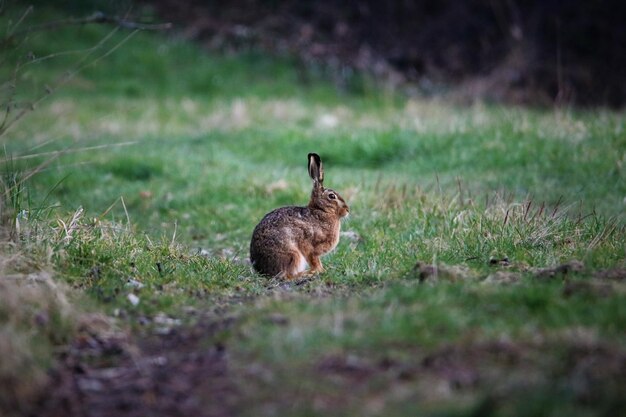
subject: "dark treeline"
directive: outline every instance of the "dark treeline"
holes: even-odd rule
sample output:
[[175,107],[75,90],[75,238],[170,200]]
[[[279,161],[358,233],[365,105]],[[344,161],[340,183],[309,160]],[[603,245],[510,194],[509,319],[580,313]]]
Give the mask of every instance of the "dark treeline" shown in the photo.
[[[323,64],[342,73],[364,70],[383,80],[427,94],[448,93],[467,99],[480,98],[521,103],[544,104],[566,104],[623,106],[626,100],[626,3],[622,0],[429,0],[348,0],[341,2],[330,0],[143,0],[160,19],[175,22],[188,37],[198,40],[215,49],[234,49],[254,46],[274,51],[297,54],[305,63]],[[112,7],[138,12],[141,8],[131,0],[94,0],[86,2],[95,6]],[[85,9],[85,2],[71,0],[67,3]]]

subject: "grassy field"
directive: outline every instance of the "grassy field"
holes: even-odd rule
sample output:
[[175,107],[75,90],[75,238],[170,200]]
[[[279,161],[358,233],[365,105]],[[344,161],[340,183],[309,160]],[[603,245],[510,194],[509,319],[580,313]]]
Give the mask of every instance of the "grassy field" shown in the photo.
[[[19,228],[3,247],[3,302],[0,306],[3,355],[20,359],[0,366],[0,382],[6,387],[29,374],[23,389],[5,390],[0,405],[28,411],[32,385],[50,392],[44,370],[56,366],[60,353],[86,332],[127,335],[130,344],[215,322],[218,330],[204,333],[201,346],[226,349],[232,390],[226,398],[238,415],[423,415],[436,416],[617,415],[626,411],[626,222],[626,115],[611,110],[533,109],[484,104],[462,106],[432,99],[410,98],[376,89],[371,81],[354,75],[338,90],[323,69],[304,70],[288,57],[272,57],[253,51],[221,55],[209,54],[174,36],[116,31],[108,40],[106,27],[89,26],[30,36],[27,49],[39,58],[60,51],[85,50],[106,38],[104,45],[86,59],[84,51],[31,63],[20,75],[18,97],[35,95],[78,62],[81,71],[3,136],[5,184],[20,183],[2,214],[18,219]],[[262,215],[278,206],[307,203],[311,185],[306,170],[306,155],[313,150],[324,158],[327,185],[339,191],[352,207],[338,248],[324,260],[327,272],[308,281],[282,282],[254,275],[247,261],[250,234]],[[54,289],[51,301],[25,284],[26,277]],[[114,368],[116,355],[102,362]],[[39,173],[21,183],[35,166]],[[11,313],[26,305],[18,318]]]

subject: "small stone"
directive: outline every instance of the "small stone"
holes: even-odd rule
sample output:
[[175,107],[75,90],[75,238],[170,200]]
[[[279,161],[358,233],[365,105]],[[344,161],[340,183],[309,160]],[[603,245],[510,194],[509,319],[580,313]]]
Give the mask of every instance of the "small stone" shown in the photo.
[[127,297],[127,298],[131,304],[131,305],[136,306],[139,304],[140,300],[140,298],[134,294],[133,293],[129,293]]
[[361,239],[361,237],[358,233],[354,231],[349,230],[347,231],[342,231],[340,234],[341,237],[351,241],[360,241]]
[[144,287],[144,284],[132,278],[129,278],[126,285],[129,287],[134,288],[140,289]]
[[488,263],[492,266],[509,266],[510,264],[508,257],[504,256],[506,257],[491,257]]
[[211,253],[207,250],[203,248],[198,248],[198,250],[197,254],[200,256],[207,257],[207,258],[211,256]]

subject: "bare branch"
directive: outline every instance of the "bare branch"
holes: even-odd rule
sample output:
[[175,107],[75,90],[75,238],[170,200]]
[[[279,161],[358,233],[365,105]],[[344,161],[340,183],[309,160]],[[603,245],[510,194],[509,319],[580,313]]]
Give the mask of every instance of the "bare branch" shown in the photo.
[[102,47],[119,29],[119,27],[115,27],[101,40],[93,47],[88,50],[88,53],[75,63],[74,68],[65,72],[52,86],[47,86],[44,92],[28,106],[23,108],[11,118],[4,121],[0,129],[0,138],[16,123],[43,101],[57,89],[64,85],[71,80],[82,70],[86,67],[93,64],[103,58],[109,55],[116,50],[138,32],[138,30],[134,30],[101,55],[86,63],[84,62],[96,51]]
[[[4,135],[11,127],[55,91],[72,79],[87,66],[91,65],[108,56],[120,47],[139,31],[144,30],[165,30],[172,27],[171,23],[155,24],[145,24],[132,21],[127,19],[107,15],[101,12],[96,12],[90,16],[83,18],[69,18],[32,26],[18,30],[28,15],[32,13],[34,7],[30,6],[24,12],[15,24],[8,29],[6,36],[0,39],[0,50],[10,47],[14,48],[16,43],[21,39],[25,39],[27,35],[36,32],[49,31],[64,27],[91,24],[109,24],[115,26],[103,39],[94,46],[85,50],[67,51],[52,54],[39,58],[31,57],[25,62],[17,61],[11,79],[2,84],[2,90],[6,85],[8,94],[3,101],[0,111],[0,138]],[[47,86],[40,96],[30,103],[20,106],[13,101],[18,74],[25,66],[63,55],[69,55],[76,53],[85,53],[68,71],[63,74],[51,85]],[[128,29],[132,32],[102,54],[95,57],[90,61],[86,62],[89,58],[93,57],[94,53],[104,46],[119,29]]]
[[[70,154],[103,149],[107,149],[115,147],[122,147],[134,145],[138,143],[137,141],[129,141],[125,142],[121,142],[112,144],[98,145],[79,148],[68,148],[64,150],[58,151],[43,152],[35,154],[29,154],[13,157],[10,158],[11,162],[15,161],[54,156]],[[0,164],[8,162],[5,160],[0,160]]]
[[101,12],[96,12],[90,16],[83,18],[73,18],[63,19],[39,25],[32,26],[22,30],[11,33],[3,40],[3,43],[14,37],[20,37],[31,33],[45,31],[54,30],[61,27],[91,24],[112,24],[125,29],[134,30],[166,30],[172,27],[172,23],[146,24],[136,22],[113,16],[109,16]]
[[11,35],[12,30],[18,27],[24,21],[27,16],[33,12],[34,8],[32,5],[28,7],[27,7],[23,14],[13,26],[13,27],[8,29],[9,35]]

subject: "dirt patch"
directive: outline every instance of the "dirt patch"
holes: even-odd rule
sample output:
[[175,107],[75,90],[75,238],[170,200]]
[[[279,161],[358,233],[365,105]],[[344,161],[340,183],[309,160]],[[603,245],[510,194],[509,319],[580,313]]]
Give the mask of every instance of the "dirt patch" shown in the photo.
[[497,271],[488,275],[482,282],[485,284],[515,284],[521,281],[523,277],[522,273],[518,272],[508,271]]
[[594,276],[600,279],[614,281],[622,282],[626,282],[626,268],[614,268],[612,269],[608,269],[597,272]]
[[401,360],[385,357],[374,361],[354,355],[339,355],[324,357],[316,366],[317,370],[325,373],[341,375],[348,380],[357,379],[363,382],[363,377],[372,376],[376,374],[385,373],[392,379],[404,381],[414,381],[425,378],[438,378],[448,383],[451,389],[467,388],[477,386],[480,380],[486,380],[481,375],[480,367],[490,363],[497,364],[501,367],[513,367],[519,365],[522,360],[527,357],[528,347],[505,342],[491,342],[466,346],[456,345],[446,346],[427,354],[416,354],[413,360]]
[[573,260],[554,267],[539,268],[533,272],[535,278],[542,280],[548,280],[556,278],[563,278],[570,275],[584,271],[585,267],[583,263],[577,260]]
[[[49,390],[31,415],[44,417],[59,416],[157,416],[230,416],[261,409],[257,415],[278,415],[294,408],[332,413],[341,410],[362,414],[372,407],[382,412],[416,402],[450,404],[463,398],[467,407],[488,406],[491,411],[521,406],[534,395],[546,395],[556,402],[563,401],[600,410],[608,403],[618,416],[626,407],[621,398],[626,398],[626,350],[621,346],[598,340],[594,334],[578,329],[524,341],[468,341],[432,348],[407,346],[371,354],[361,351],[326,354],[300,368],[289,365],[268,365],[255,357],[231,359],[223,335],[237,327],[234,319],[213,319],[198,319],[197,324],[172,326],[165,332],[160,326],[143,335],[108,334],[105,338],[94,333],[81,334],[60,356],[60,364],[52,374]],[[278,326],[289,325],[289,319],[279,314],[272,314],[266,319]],[[297,383],[288,381],[297,374]]]
[[[535,268],[530,269],[522,265],[513,264],[506,258],[492,258],[488,261],[490,266],[498,269],[486,277],[482,282],[492,284],[509,284],[516,283],[522,280],[525,274],[529,274],[535,279],[545,281],[567,278],[585,271],[585,266],[581,261],[573,260],[553,267]],[[434,265],[418,261],[414,266],[410,273],[421,282],[429,282],[448,281],[453,282],[477,278],[476,274],[470,269],[462,265],[453,266],[445,265]],[[595,277],[616,281],[623,280],[624,270],[618,270],[600,271]]]
[[457,265],[453,266],[440,264],[436,265],[426,263],[418,261],[410,272],[412,276],[417,277],[420,282],[437,282],[441,281],[454,282],[475,278],[475,274],[468,268],[462,265]]
[[102,338],[95,335],[84,335],[73,342],[67,351],[62,354],[60,364],[53,372],[50,388],[34,414],[41,417],[54,416],[118,416],[122,417],[165,416],[204,416],[208,417],[233,415],[236,389],[230,378],[226,348],[214,338],[231,324],[227,321],[201,323],[189,328],[173,328],[167,334],[153,335],[133,339],[117,336]]
[[[328,356],[321,359],[314,367],[320,378],[328,378],[340,384],[335,390],[344,402],[351,402],[351,388],[367,386],[368,382],[378,378],[387,381],[378,385],[391,392],[398,391],[398,386],[404,386],[403,391],[411,398],[427,400],[440,399],[445,401],[470,394],[478,394],[477,399],[488,400],[490,408],[507,408],[512,398],[523,402],[526,395],[541,395],[546,392],[555,397],[555,401],[568,400],[578,404],[600,409],[609,403],[614,410],[626,411],[626,404],[621,399],[626,392],[626,351],[617,347],[597,342],[569,340],[557,337],[552,341],[515,343],[502,341],[451,345],[442,347],[426,354],[417,353],[412,359],[373,358],[362,357],[352,354]],[[361,388],[360,395],[372,395],[377,388]],[[357,405],[360,400],[352,398]]]

